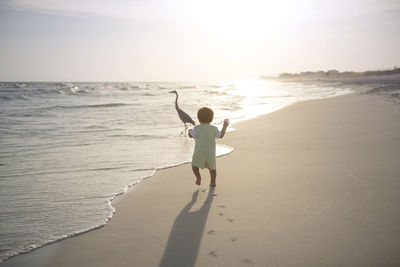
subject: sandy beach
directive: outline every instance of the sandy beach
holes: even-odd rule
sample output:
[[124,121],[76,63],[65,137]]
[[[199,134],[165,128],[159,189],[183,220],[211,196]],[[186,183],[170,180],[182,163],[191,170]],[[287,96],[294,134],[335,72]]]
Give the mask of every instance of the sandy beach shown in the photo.
[[158,171],[151,179],[144,180],[140,186],[117,200],[114,204],[117,211],[111,221],[101,228],[36,250],[6,261],[2,266],[216,266],[400,266],[400,215],[398,205],[400,201],[400,106],[357,91],[352,94],[334,98],[297,103],[281,110],[235,125],[235,131],[228,133],[221,143],[234,147],[234,152],[217,159],[217,188],[210,190],[208,172],[202,171],[202,185],[197,187],[189,164]]

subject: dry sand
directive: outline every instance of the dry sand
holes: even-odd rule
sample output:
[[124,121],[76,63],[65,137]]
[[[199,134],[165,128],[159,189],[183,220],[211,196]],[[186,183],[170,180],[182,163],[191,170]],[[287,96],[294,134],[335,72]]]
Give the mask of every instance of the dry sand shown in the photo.
[[204,170],[201,188],[197,186],[189,164],[160,171],[116,203],[117,212],[105,227],[50,245],[27,254],[10,259],[3,266],[176,266],[400,266],[400,258],[400,106],[385,102],[376,97],[356,93],[342,97],[298,103],[279,111],[236,125],[236,131],[228,133],[222,142],[235,148],[233,153],[217,159],[217,188],[209,190],[209,174]]

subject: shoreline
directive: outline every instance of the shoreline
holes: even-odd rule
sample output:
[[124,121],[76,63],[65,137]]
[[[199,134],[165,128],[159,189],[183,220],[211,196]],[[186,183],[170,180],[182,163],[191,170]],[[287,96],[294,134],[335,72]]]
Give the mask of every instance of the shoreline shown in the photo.
[[[119,191],[113,194],[108,200],[108,206],[111,212],[105,220],[100,222],[95,223],[88,227],[80,231],[72,232],[66,234],[54,240],[44,242],[44,244],[34,244],[35,248],[27,251],[21,252],[4,260],[4,262],[11,258],[16,257],[23,254],[29,253],[42,247],[79,235],[101,228],[105,226],[112,218],[116,210],[113,203],[117,203],[128,193],[138,187],[143,180],[151,178],[157,171],[174,167],[180,166],[191,161],[185,161],[178,164],[173,164],[166,167],[155,168],[151,174],[140,178],[140,179],[132,183],[125,186]],[[272,113],[285,108],[297,102],[292,102],[294,103],[286,104],[277,108],[253,115],[248,114],[248,115],[242,118],[235,120],[235,122],[231,124],[231,130],[228,129],[228,132],[233,132],[236,125],[241,122],[257,118],[257,117]],[[343,92],[338,95],[336,94],[322,98],[323,99],[339,96],[343,94],[348,94],[348,89],[343,89]],[[222,155],[228,154],[232,152],[232,151],[227,152],[222,150],[230,150],[234,148],[226,146],[226,148],[221,150]],[[321,87],[329,87],[326,85],[321,85]],[[304,101],[310,101],[308,100],[301,100]]]
[[[124,198],[130,194],[134,193],[135,189],[136,191],[140,185],[150,179],[152,179],[157,172],[186,165],[191,163],[191,161],[187,161],[182,163],[165,167],[156,168],[152,174],[148,176],[141,178],[138,182],[138,183],[127,186],[126,191],[114,197],[115,198],[111,200],[111,203],[113,203],[116,205],[122,201],[124,201]],[[226,147],[227,148],[231,149],[230,151],[217,156],[216,157],[218,158],[226,156],[234,152],[235,150],[233,147],[227,146],[221,144],[217,144],[217,145],[221,145]],[[106,222],[106,223],[112,220],[113,216]],[[116,206],[112,206],[112,207],[116,210]],[[96,230],[98,228],[96,228],[92,230]],[[115,215],[116,211],[113,212]],[[99,228],[106,226],[104,225]]]
[[[177,167],[191,163],[191,161],[186,161],[178,164],[154,169],[153,174],[143,177],[135,182],[124,187],[124,192],[115,193],[113,197],[108,201],[108,204],[113,210],[106,220],[101,224],[87,229],[77,233],[73,233],[67,234],[63,237],[56,240],[50,241],[44,244],[34,248],[28,251],[21,252],[17,254],[11,256],[7,258],[0,262],[1,267],[2,266],[11,259],[28,254],[35,251],[55,244],[63,241],[67,239],[86,234],[86,233],[97,230],[102,228],[111,221],[113,217],[116,212],[116,205],[121,201],[123,201],[126,196],[133,193],[137,189],[140,184],[149,179],[153,177],[157,171],[167,170],[168,169]],[[234,148],[220,144],[216,145],[221,145],[225,147],[225,149],[230,149],[230,151],[217,156],[217,158],[225,156],[230,154],[234,152]]]
[[[77,242],[86,242],[85,239],[87,240],[94,237],[88,237],[88,234],[93,235],[97,238],[96,236],[101,235],[100,231],[102,231],[102,229],[111,228],[109,225],[124,223],[118,219],[113,217],[118,217],[121,212],[121,216],[126,216],[122,214],[128,213],[127,212],[127,206],[132,209],[132,207],[128,205],[129,203],[127,202],[132,202],[131,200],[132,198],[137,200],[137,198],[141,198],[143,196],[132,196],[137,194],[130,194],[132,189],[128,189],[128,191],[115,199],[119,199],[116,201],[115,206],[113,205],[117,210],[117,211],[114,215],[111,220],[107,222],[107,224],[103,227],[96,229],[98,231],[92,231],[94,230],[84,233],[86,234],[80,234],[76,236],[65,239],[61,241],[56,244],[47,245],[41,248],[39,248],[26,254],[22,254],[18,256],[10,258],[0,265],[5,266],[18,266],[16,265],[12,265],[13,263],[11,262],[21,262],[22,259],[18,260],[15,260],[20,257],[35,259],[36,257],[36,263],[40,257],[42,261],[42,264],[44,260],[43,255],[47,255],[48,258],[53,258],[46,264],[50,264],[46,266],[56,266],[54,265],[54,260],[59,264],[63,263],[67,264],[67,263],[61,260],[54,259],[53,255],[49,255],[48,251],[52,251],[56,250],[58,256],[68,254],[67,249],[63,248],[64,246],[63,242],[64,243],[71,243],[65,245],[69,248],[70,248],[70,244],[76,242],[73,240],[77,239],[81,240]],[[266,117],[268,121],[271,117],[282,116],[282,113],[289,113],[294,109],[298,109],[297,106],[307,106],[311,103],[319,102],[323,102],[327,103],[330,101],[334,101],[338,99],[349,98],[361,97],[362,99],[368,98],[370,102],[377,101],[376,100],[372,100],[370,99],[374,97],[360,95],[360,91],[358,90],[352,90],[355,91],[351,94],[343,96],[333,98],[323,99],[315,101],[310,101],[298,102],[294,104],[296,105],[289,105],[289,106],[274,112],[251,119],[252,120],[243,121],[237,124],[237,128],[234,132],[230,132],[228,136],[222,140],[222,143],[226,143],[224,139],[227,139],[227,145],[234,144],[231,146],[235,147],[235,151],[236,151],[235,142],[239,141],[238,140],[238,136],[243,136],[241,137],[246,138],[246,135],[243,134],[244,130],[242,129],[246,129],[246,126],[242,126],[244,125],[254,125],[258,124],[254,121],[262,121],[266,119]],[[182,165],[170,167],[165,169],[158,170],[153,174],[152,179],[146,179],[141,182],[142,183],[148,183],[157,184],[161,182],[157,181],[154,180],[161,178],[166,175],[167,176],[169,176],[171,172],[178,176],[182,176],[180,172],[184,171],[185,175],[187,174],[187,171],[182,170],[185,166],[188,163],[183,163]],[[185,205],[187,199],[190,199],[187,194],[181,193],[180,194],[182,198],[183,196],[184,201],[182,202],[182,199],[180,201],[178,200],[173,201],[177,207],[174,209],[176,213],[172,213],[173,215],[177,213],[179,213],[179,209],[183,206],[182,205],[183,202]],[[189,188],[193,188],[193,186],[190,182],[188,185],[187,180],[182,186],[180,185],[177,186],[175,183],[173,187],[161,188],[157,188],[160,190],[160,194],[164,189],[168,191],[174,191],[175,190],[175,186],[179,187],[183,187],[184,191]],[[145,186],[141,186],[134,189],[134,191],[141,191],[138,193],[143,194],[148,194],[150,190],[149,187],[152,187],[149,185]],[[200,188],[202,188],[197,197],[210,200],[214,197],[212,196],[205,196],[204,192],[202,192],[202,190],[207,190],[207,189],[204,185]],[[217,160],[218,164],[221,160],[226,166],[226,164],[231,165],[228,163],[226,163],[231,157],[236,156],[237,153],[233,153],[228,157],[219,157],[218,162]],[[209,254],[207,259],[207,257],[199,259],[201,263],[202,262],[212,264],[212,261],[208,261],[210,257],[210,259],[217,258],[221,258],[216,256],[211,255],[211,258]],[[220,183],[223,188],[228,186],[223,183],[222,181],[218,184],[218,179],[217,177],[217,181],[218,187],[217,185],[216,192],[217,196],[215,198],[214,202],[218,200],[218,195],[220,194],[219,192],[218,194]],[[290,152],[295,152],[299,150],[303,150],[301,146],[296,146],[289,148],[289,153],[291,149],[292,151]],[[141,211],[143,214],[144,210],[143,212],[144,207],[141,208],[135,207],[135,209],[140,209],[135,212],[130,213],[131,216],[137,215],[137,216],[141,213],[135,213],[139,211]],[[203,172],[204,179],[203,183],[207,183],[207,179],[208,179],[207,175],[208,174]],[[254,261],[254,262],[258,262],[259,265],[261,263],[260,262],[252,260],[246,260],[246,259],[241,262],[244,263],[248,263]],[[208,232],[203,234],[203,239],[209,236],[213,236],[215,234],[208,234]],[[162,232],[168,232],[169,229],[165,229],[165,224]],[[162,214],[167,217],[169,217],[171,213],[165,214],[165,212]],[[169,196],[173,198],[174,194],[170,194],[173,192],[168,192]],[[233,265],[231,266],[239,266],[237,262],[236,263],[232,263]],[[143,261],[145,262],[140,262],[146,265],[149,262]],[[93,264],[94,267],[97,264],[93,263],[95,262],[91,263],[88,262],[88,264]],[[148,240],[142,240],[145,243],[150,241]],[[230,135],[236,136],[236,137],[229,138]],[[220,172],[223,173],[225,169],[221,169]],[[231,189],[237,193],[238,193],[237,190],[233,190],[232,186]],[[148,199],[144,196],[144,200],[148,201]],[[85,258],[85,256],[81,254],[81,258]],[[232,243],[236,243],[236,241],[231,240]],[[230,195],[230,196],[234,198],[235,196],[231,194]],[[229,195],[229,193],[230,192],[223,192],[225,193]],[[190,177],[193,175],[189,172]],[[168,185],[164,184],[163,185],[164,187]],[[170,260],[174,257],[169,257]],[[235,203],[239,205],[240,207],[240,203]],[[31,253],[36,255],[28,255],[31,254]],[[163,212],[159,210],[158,210],[158,212]],[[165,240],[165,237],[161,240]],[[100,257],[102,255],[96,255]],[[219,206],[215,207],[213,208],[219,208],[217,207]],[[45,251],[46,249],[47,253],[43,251]],[[332,109],[332,103],[330,106],[331,106]],[[122,248],[121,247],[119,246],[121,250]],[[61,247],[61,250],[58,248]],[[241,131],[241,133],[237,132]],[[192,189],[190,193],[192,193]],[[197,266],[201,266],[203,265],[199,265]],[[218,214],[217,219],[219,215]],[[226,261],[223,262],[226,263]],[[234,174],[233,172],[232,175]],[[193,183],[194,185],[194,180]],[[210,192],[212,191],[207,191]],[[141,193],[144,192],[146,193]],[[69,242],[64,242],[67,241]],[[52,254],[54,253],[49,253]],[[118,234],[121,237],[120,235]]]

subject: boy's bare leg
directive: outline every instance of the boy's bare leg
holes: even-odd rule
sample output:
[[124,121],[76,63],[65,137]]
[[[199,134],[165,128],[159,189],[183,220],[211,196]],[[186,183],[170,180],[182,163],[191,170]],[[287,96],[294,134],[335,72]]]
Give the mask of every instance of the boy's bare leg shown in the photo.
[[196,177],[196,184],[199,185],[201,184],[201,178],[200,174],[199,169],[198,167],[192,166],[192,168],[193,172]]
[[216,185],[216,170],[210,170],[211,181],[210,186],[215,187]]

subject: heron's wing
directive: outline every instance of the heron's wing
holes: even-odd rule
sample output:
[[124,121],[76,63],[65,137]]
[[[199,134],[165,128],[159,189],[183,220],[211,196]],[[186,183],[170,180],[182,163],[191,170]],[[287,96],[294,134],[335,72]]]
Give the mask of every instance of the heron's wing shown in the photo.
[[181,120],[185,123],[190,123],[194,125],[195,125],[195,123],[191,117],[186,113],[183,110],[179,109],[178,114]]

